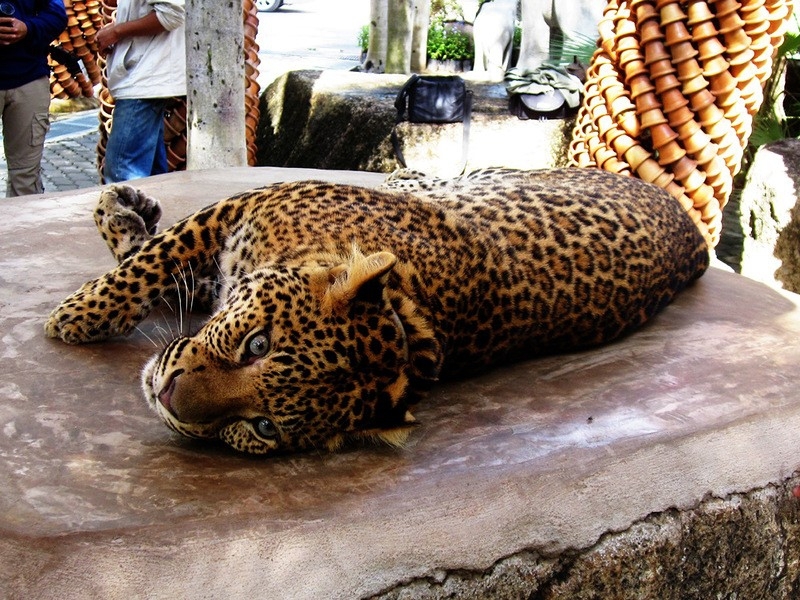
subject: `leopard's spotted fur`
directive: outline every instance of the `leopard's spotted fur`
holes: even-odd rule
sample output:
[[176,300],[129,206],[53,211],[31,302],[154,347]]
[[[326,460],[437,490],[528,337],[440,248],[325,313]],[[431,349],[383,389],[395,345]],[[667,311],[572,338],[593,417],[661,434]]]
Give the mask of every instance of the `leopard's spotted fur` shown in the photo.
[[376,436],[399,443],[414,422],[409,410],[434,381],[518,358],[591,346],[617,338],[648,320],[708,267],[708,250],[701,233],[672,197],[653,185],[595,170],[566,169],[546,171],[485,170],[450,182],[426,182],[407,175],[392,177],[386,186],[414,191],[375,190],[318,182],[283,183],[240,194],[200,211],[159,234],[150,236],[158,217],[157,203],[131,188],[117,185],[104,191],[95,215],[98,225],[120,265],[81,288],[54,310],[46,324],[46,333],[72,344],[128,333],[186,273],[209,283],[202,294],[219,296],[209,321],[194,336],[177,338],[146,366],[142,380],[147,399],[169,426],[185,435],[220,439],[243,452],[270,453],[322,447],[335,448],[347,437]]

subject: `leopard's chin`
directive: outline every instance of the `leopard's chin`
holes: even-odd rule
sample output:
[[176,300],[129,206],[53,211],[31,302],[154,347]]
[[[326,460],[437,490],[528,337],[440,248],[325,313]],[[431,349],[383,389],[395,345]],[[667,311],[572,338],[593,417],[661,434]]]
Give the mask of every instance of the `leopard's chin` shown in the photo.
[[160,356],[156,354],[151,358],[147,362],[144,366],[141,373],[141,385],[144,396],[149,405],[155,412],[159,413],[157,405],[157,394],[153,385],[153,380],[157,364]]

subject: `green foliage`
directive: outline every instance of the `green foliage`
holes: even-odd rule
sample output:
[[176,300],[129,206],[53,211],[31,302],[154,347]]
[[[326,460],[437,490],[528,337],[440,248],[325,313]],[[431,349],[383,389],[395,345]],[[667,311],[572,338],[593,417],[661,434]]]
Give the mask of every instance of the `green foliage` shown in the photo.
[[551,43],[551,55],[562,57],[559,62],[562,66],[573,62],[575,58],[583,65],[589,65],[592,57],[597,47],[597,36],[591,36],[577,32],[573,32],[568,40],[561,36],[556,37]]
[[473,58],[474,54],[474,50],[472,38],[469,34],[451,28],[441,23],[434,23],[429,30],[427,44],[427,53],[430,58],[436,60],[468,60]]
[[367,52],[369,45],[369,25],[363,25],[359,31],[357,38],[357,45],[361,48],[362,52]]
[[784,40],[777,52],[772,74],[765,87],[764,96],[764,101],[754,120],[750,143],[754,148],[789,136],[788,121],[797,119],[800,115],[800,98],[795,97],[790,91],[780,89],[781,75],[787,67],[787,62],[800,51],[800,33],[791,30],[786,32]]
[[753,129],[749,140],[749,144],[754,150],[761,146],[787,137],[787,133],[784,121],[772,113],[765,111],[764,114],[760,114],[754,121]]
[[781,45],[776,53],[772,73],[765,86],[763,103],[754,118],[752,132],[745,150],[740,178],[744,176],[748,169],[756,150],[763,145],[793,136],[800,121],[800,98],[783,88],[784,74],[787,68],[787,61],[796,57],[800,51],[800,29],[795,15]]

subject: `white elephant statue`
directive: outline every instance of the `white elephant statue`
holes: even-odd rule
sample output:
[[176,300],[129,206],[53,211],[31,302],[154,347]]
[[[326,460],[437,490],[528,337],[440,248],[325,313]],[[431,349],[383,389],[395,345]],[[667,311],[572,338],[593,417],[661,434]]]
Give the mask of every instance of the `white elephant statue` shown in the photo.
[[502,80],[511,63],[514,32],[518,9],[518,0],[491,0],[482,4],[475,17],[473,27],[474,48],[475,52],[473,71],[480,76],[490,80],[498,81]]

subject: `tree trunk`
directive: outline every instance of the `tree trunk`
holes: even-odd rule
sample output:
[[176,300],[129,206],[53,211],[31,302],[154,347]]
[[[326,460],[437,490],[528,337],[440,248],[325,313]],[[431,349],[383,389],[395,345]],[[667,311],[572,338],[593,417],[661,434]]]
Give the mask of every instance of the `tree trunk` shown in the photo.
[[410,68],[412,72],[419,73],[425,71],[427,66],[427,39],[430,22],[431,3],[430,0],[416,0],[415,3],[412,37],[412,44],[410,62]]
[[410,73],[411,65],[412,33],[413,29],[415,0],[388,0],[387,41],[386,73]]
[[188,125],[187,148],[187,169],[200,169],[204,168],[247,165],[245,122],[245,68],[244,33],[242,15],[243,6],[241,0],[234,1],[232,5],[214,0],[186,0],[187,121]]
[[367,53],[363,66],[366,71],[381,73],[385,71],[386,58],[387,54],[387,36],[388,4],[387,0],[370,0],[370,9],[369,42]]

